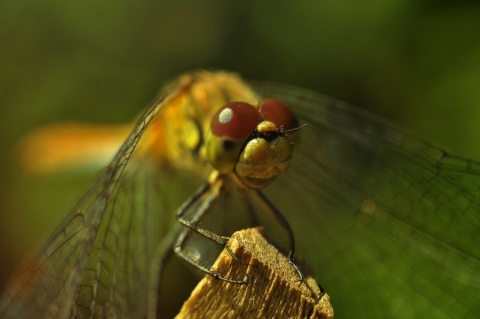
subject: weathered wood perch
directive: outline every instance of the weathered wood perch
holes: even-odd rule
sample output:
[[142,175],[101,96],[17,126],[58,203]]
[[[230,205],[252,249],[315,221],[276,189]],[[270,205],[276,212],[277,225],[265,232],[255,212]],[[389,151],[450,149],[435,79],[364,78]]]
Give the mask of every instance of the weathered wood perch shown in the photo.
[[248,278],[248,284],[232,284],[206,275],[193,291],[190,297],[184,304],[176,319],[211,318],[320,318],[324,319],[333,318],[333,310],[327,294],[322,293],[314,278],[305,272],[305,280],[300,283],[298,275],[292,266],[288,263],[288,259],[273,246],[265,240],[256,227],[234,233],[230,240],[228,245],[233,252],[243,263],[238,263],[225,249],[221,254],[211,269],[227,277],[237,280]]

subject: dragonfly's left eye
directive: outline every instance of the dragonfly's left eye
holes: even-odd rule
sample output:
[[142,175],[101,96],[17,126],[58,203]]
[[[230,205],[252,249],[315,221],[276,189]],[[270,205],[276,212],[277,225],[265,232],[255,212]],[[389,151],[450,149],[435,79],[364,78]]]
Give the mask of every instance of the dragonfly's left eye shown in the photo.
[[278,100],[269,98],[263,101],[260,105],[260,112],[263,120],[273,122],[279,130],[283,132],[298,129],[299,125],[298,121],[296,117],[290,109],[290,108]]
[[212,121],[211,129],[206,139],[206,153],[207,159],[213,167],[222,173],[225,173],[233,171],[239,155],[246,141],[254,131],[256,127],[261,120],[260,114],[257,108],[247,103],[241,102],[231,102],[222,107],[215,115]]

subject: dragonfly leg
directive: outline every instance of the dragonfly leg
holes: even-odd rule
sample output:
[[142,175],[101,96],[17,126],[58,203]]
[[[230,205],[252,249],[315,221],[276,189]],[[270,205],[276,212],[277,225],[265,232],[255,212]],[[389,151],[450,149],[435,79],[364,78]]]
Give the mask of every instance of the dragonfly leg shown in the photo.
[[[217,279],[222,280],[226,282],[238,284],[245,284],[249,282],[245,279],[241,280],[236,280],[225,277],[218,273],[213,271],[201,264],[194,258],[189,254],[185,252],[184,247],[185,242],[189,235],[192,230],[189,228],[184,228],[181,232],[177,238],[174,251],[180,257],[185,261],[203,272]],[[234,258],[238,261],[239,260],[228,247],[225,242],[223,245],[232,256]]]
[[261,191],[257,190],[252,192],[255,196],[259,203],[266,208],[266,209],[274,218],[279,224],[287,233],[289,240],[290,246],[290,250],[288,256],[289,263],[295,270],[299,277],[299,281],[302,282],[304,281],[304,277],[302,273],[297,265],[294,260],[295,252],[295,242],[293,230],[287,220],[283,215],[268,199]]
[[212,179],[200,188],[193,197],[183,204],[176,213],[176,218],[185,228],[182,230],[177,238],[174,251],[178,255],[187,262],[202,271],[216,278],[233,283],[246,283],[246,280],[235,280],[226,278],[202,265],[192,255],[185,252],[184,247],[185,243],[192,231],[196,232],[205,238],[210,240],[220,245],[229,252],[229,253],[238,263],[243,263],[230,249],[227,245],[229,238],[224,236],[220,236],[216,234],[198,226],[199,222],[210,209],[212,205],[220,196],[224,182],[224,178],[216,174]]

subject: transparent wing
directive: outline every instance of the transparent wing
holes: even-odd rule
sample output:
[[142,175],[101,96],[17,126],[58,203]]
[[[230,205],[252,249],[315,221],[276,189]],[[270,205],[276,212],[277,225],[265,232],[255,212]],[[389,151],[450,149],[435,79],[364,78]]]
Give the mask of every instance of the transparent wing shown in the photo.
[[[480,250],[475,240],[480,229],[479,214],[479,164],[446,153],[354,108],[312,93],[284,86],[263,84],[257,88],[264,97],[276,97],[292,107],[305,127],[301,128],[301,141],[289,171],[264,192],[292,224],[298,243],[298,250],[317,271],[319,281],[331,296],[337,318],[442,317],[475,317],[480,309]],[[155,278],[157,248],[170,225],[170,218],[183,201],[194,193],[201,182],[190,175],[162,173],[149,156],[145,156],[135,148],[148,129],[148,124],[165,108],[166,102],[159,99],[143,116],[110,165],[94,185],[72,210],[44,247],[0,301],[0,318],[27,318],[110,317],[143,318],[147,312],[148,294]],[[164,96],[168,98],[178,87],[173,86]]]
[[[28,268],[22,272],[2,298],[0,306],[0,318],[143,318],[146,314],[150,280],[155,271],[153,262],[155,249],[171,224],[173,213],[184,199],[181,194],[181,175],[171,176],[164,174],[162,176],[150,157],[135,153],[135,147],[147,129],[148,125],[163,108],[167,102],[159,98],[144,114],[113,160],[96,182],[72,209],[39,253],[30,260]],[[167,91],[165,98],[170,97]]]
[[300,143],[289,171],[265,191],[292,224],[298,241],[298,250],[316,270],[318,281],[330,295],[335,311],[336,318],[478,318],[480,311],[480,246],[478,240],[480,233],[480,163],[448,154],[442,150],[397,129],[387,122],[340,102],[309,92],[285,86],[266,84],[257,88],[263,96],[276,97],[292,107],[302,123]]

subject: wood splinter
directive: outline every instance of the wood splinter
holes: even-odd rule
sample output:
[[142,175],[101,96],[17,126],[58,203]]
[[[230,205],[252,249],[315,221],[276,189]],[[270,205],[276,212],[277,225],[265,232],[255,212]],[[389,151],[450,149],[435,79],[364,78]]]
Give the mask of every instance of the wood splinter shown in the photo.
[[228,278],[240,280],[248,277],[248,284],[233,284],[206,275],[193,291],[190,297],[184,304],[176,319],[211,318],[317,318],[328,319],[333,318],[333,309],[330,303],[329,296],[321,291],[314,278],[309,273],[304,273],[306,279],[300,283],[297,273],[289,263],[287,258],[269,243],[265,239],[261,234],[259,228],[253,228],[234,233],[227,245],[242,262],[238,262],[224,249],[211,269]]

